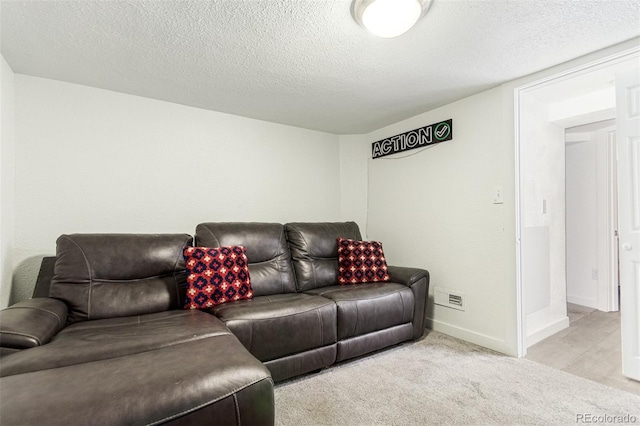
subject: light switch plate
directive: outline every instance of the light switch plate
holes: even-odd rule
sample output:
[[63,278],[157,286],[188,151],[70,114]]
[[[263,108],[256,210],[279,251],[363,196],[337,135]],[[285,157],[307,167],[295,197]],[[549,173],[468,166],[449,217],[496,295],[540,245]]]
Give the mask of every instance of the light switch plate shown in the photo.
[[501,186],[499,186],[494,188],[493,195],[493,204],[503,204],[503,190]]

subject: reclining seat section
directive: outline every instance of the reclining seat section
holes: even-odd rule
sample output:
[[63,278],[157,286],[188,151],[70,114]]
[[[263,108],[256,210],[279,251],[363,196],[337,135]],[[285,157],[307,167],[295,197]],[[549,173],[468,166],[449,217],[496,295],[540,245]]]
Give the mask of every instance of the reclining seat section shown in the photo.
[[428,272],[420,269],[389,266],[388,272],[392,281],[351,285],[338,285],[338,264],[337,237],[361,240],[361,235],[356,222],[342,222],[340,223],[290,223],[286,225],[287,236],[291,251],[299,291],[309,295],[320,296],[334,301],[337,306],[337,362],[351,358],[405,341],[419,338],[423,335],[426,324],[425,306],[428,289]]
[[[55,274],[50,290],[51,297],[26,300],[4,311],[0,342],[11,349],[3,352],[0,374],[2,420],[8,424],[149,424],[169,422],[210,423],[219,417],[230,423],[273,424],[273,384],[267,369],[246,350],[221,321],[207,313],[180,309],[185,285],[185,269],[182,250],[193,241],[189,235],[74,234],[58,238]],[[33,317],[34,310],[43,314]]]
[[254,295],[253,299],[220,304],[209,311],[222,320],[252,354],[266,365],[275,382],[329,366],[336,361],[336,305],[332,300],[315,295],[297,293],[289,248],[287,244],[284,225],[275,223],[203,223],[196,226],[195,245],[202,247],[215,247],[241,245],[245,247],[248,260],[251,285]]

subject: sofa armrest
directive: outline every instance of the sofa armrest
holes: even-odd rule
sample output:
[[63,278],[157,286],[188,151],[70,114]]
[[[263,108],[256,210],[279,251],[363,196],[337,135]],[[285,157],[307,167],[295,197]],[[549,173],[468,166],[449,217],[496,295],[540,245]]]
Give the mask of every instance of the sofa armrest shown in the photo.
[[392,266],[388,266],[388,273],[390,277],[392,282],[400,283],[405,285],[410,286],[417,282],[421,279],[425,277],[428,285],[429,279],[429,272],[423,269],[407,267]]
[[428,294],[430,278],[429,272],[423,269],[415,268],[392,266],[388,266],[388,272],[392,282],[403,284],[409,287],[413,292],[415,301],[413,322],[413,339],[418,339],[423,336],[426,326],[427,314],[426,316]]
[[59,300],[51,298],[35,298],[20,302],[0,311],[0,348],[24,349],[44,345],[66,325],[68,310],[66,304]]

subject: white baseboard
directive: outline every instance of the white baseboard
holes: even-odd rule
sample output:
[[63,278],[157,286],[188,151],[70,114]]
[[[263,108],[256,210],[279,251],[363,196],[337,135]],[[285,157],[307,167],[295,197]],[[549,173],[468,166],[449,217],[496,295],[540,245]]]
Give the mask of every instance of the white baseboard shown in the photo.
[[470,330],[431,319],[427,319],[427,327],[435,331],[484,347],[504,354],[508,354],[505,341]]
[[527,348],[568,327],[569,327],[569,317],[565,317],[529,335],[525,339],[525,343]]
[[574,296],[567,294],[567,302],[596,309],[598,309],[597,302],[597,300]]

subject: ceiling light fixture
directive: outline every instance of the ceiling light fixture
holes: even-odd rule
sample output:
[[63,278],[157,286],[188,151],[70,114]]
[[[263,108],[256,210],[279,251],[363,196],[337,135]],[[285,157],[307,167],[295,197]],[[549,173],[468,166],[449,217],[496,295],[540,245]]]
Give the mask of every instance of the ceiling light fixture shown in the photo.
[[355,20],[373,34],[380,37],[387,38],[396,37],[405,33],[426,13],[432,0],[353,0],[351,12]]

